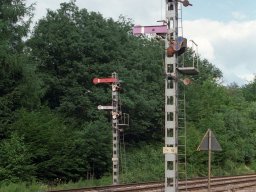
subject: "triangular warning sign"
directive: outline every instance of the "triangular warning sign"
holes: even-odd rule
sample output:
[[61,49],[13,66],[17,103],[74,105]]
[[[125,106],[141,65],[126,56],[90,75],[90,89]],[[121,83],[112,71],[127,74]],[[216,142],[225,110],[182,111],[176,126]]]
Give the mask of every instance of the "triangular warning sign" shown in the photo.
[[222,149],[220,145],[212,131],[209,128],[208,130],[204,136],[198,148],[197,147],[197,151],[210,151],[208,150],[215,151],[222,151]]

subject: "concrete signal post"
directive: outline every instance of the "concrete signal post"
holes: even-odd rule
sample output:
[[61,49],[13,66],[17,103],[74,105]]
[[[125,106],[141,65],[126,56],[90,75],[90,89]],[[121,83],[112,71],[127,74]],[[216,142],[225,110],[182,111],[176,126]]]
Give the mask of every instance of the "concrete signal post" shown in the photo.
[[182,25],[179,26],[179,23],[182,23],[181,16],[179,14],[181,9],[178,4],[185,7],[193,5],[186,0],[165,0],[165,19],[160,22],[164,23],[162,25],[146,26],[135,26],[133,29],[133,34],[136,36],[147,34],[156,36],[161,39],[165,42],[165,57],[164,61],[165,87],[165,146],[163,147],[163,151],[165,158],[165,192],[178,192],[178,174],[179,152],[179,139],[178,132],[179,134],[178,115],[178,91],[179,73],[183,75],[196,75],[198,71],[193,64],[189,66],[178,64],[178,57],[185,52],[187,45],[187,39],[186,39],[179,35],[179,29],[182,30]]

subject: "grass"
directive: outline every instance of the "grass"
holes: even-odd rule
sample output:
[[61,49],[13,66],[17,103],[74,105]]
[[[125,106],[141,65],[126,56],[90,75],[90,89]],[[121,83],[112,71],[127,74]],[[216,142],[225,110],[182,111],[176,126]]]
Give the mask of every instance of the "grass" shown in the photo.
[[0,186],[0,191],[3,192],[43,192],[47,191],[47,187],[46,185],[34,182],[29,184],[27,183],[12,183],[6,184],[8,183],[3,184],[3,182]]
[[97,180],[81,180],[77,182],[60,183],[56,186],[48,186],[44,184],[36,182],[30,183],[24,183],[26,182],[20,183],[4,183],[0,184],[0,192],[45,192],[49,190],[71,189],[86,187],[94,186],[109,185],[110,185],[112,181],[112,177],[108,176],[110,177],[102,177],[101,179]]
[[[122,155],[121,160],[120,173],[120,177],[121,183],[147,182],[148,181],[158,181],[163,180],[164,175],[163,158],[162,150],[160,145],[143,145],[141,147],[127,151],[127,153]],[[73,182],[63,183],[59,181],[56,186],[48,186],[44,184],[36,182],[29,183],[22,183],[0,184],[0,192],[45,192],[49,190],[72,189],[86,187],[112,185],[112,172],[109,176],[105,176],[100,179],[96,180],[80,180],[77,182]],[[246,166],[243,164],[237,164],[228,161],[224,171],[220,166],[212,166],[212,173],[215,175],[232,175],[254,173],[256,169],[256,163],[251,164],[250,166]],[[196,171],[196,167],[189,166],[190,177],[197,177],[198,175],[193,175]]]
[[112,183],[112,177],[110,176],[105,176],[100,179],[96,180],[80,180],[77,182],[75,182],[61,183],[56,186],[50,186],[49,185],[48,190],[52,190],[69,189],[73,189],[87,187],[98,186],[111,185]]

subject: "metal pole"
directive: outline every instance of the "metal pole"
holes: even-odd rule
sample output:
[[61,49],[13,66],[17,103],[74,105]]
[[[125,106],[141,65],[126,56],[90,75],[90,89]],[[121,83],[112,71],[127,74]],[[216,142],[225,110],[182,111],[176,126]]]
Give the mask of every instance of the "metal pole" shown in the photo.
[[211,190],[211,129],[209,132],[209,139],[208,137],[209,141],[208,139],[209,143],[208,141],[209,146],[208,155],[208,192],[212,191]]
[[121,114],[121,109],[119,109],[120,105],[119,104],[119,93],[118,95],[120,88],[119,82],[120,83],[118,78],[117,73],[113,72],[111,78],[94,78],[93,81],[94,84],[105,83],[112,83],[112,106],[103,106],[99,105],[98,108],[100,110],[104,109],[107,110],[111,109],[112,111],[112,142],[113,148],[112,146],[113,153],[112,157],[113,167],[113,185],[115,185],[119,184],[119,168],[120,170],[119,149],[120,131],[119,126],[125,125],[125,123],[122,123],[122,120],[120,120]]
[[119,114],[118,108],[119,104],[118,92],[116,89],[116,87],[118,83],[118,78],[116,72],[112,73],[112,77],[117,79],[117,81],[112,83],[112,108],[113,106],[112,113],[112,129],[113,147],[113,154],[112,158],[113,166],[113,185],[115,185],[119,184],[119,125],[118,127],[119,122],[118,118]]

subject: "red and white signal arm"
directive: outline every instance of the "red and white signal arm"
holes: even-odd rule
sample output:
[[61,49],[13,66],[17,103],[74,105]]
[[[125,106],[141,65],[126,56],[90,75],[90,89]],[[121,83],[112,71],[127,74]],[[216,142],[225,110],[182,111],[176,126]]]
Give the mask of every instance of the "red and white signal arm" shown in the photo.
[[118,82],[118,79],[116,78],[111,77],[109,78],[94,78],[93,81],[94,84],[105,83],[113,83]]

